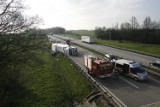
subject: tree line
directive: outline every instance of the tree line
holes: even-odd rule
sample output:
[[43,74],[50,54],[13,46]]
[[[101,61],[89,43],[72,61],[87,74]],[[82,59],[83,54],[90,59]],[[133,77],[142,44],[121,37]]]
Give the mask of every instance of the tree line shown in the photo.
[[11,105],[15,99],[14,96],[15,93],[18,93],[18,89],[22,89],[23,85],[24,79],[22,75],[22,71],[24,71],[24,68],[22,68],[22,65],[29,66],[29,62],[32,58],[36,60],[33,54],[35,50],[41,50],[46,49],[46,40],[48,40],[46,34],[41,30],[34,27],[41,22],[41,19],[37,16],[28,17],[24,15],[23,14],[22,12],[25,8],[21,0],[0,0],[0,107],[7,107]]
[[100,39],[111,40],[130,41],[133,42],[147,43],[152,44],[160,44],[160,22],[154,21],[153,22],[149,16],[145,18],[142,25],[139,24],[136,18],[136,17],[133,16],[129,21],[130,22],[125,22],[120,25],[120,29],[118,26],[118,22],[113,28],[100,27],[96,27],[95,30],[96,37]]
[[53,28],[44,29],[44,31],[48,34],[64,34],[65,32],[65,28],[61,27],[51,27]]

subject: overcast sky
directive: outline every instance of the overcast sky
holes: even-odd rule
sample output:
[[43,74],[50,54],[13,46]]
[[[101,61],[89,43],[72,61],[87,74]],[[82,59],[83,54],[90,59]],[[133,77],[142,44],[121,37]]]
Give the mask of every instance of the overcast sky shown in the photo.
[[63,27],[68,30],[88,29],[89,30],[95,29],[95,27],[101,27],[105,26],[106,27],[110,27],[114,26],[118,21],[118,25],[119,25],[123,22],[127,22],[132,18],[130,17],[135,16],[140,24],[142,24],[146,16],[150,16],[152,20],[160,21],[160,0],[25,0],[25,5],[27,5],[30,9],[27,10],[26,13],[32,15],[39,15],[44,21],[44,25],[39,26],[42,28],[46,28],[58,26]]

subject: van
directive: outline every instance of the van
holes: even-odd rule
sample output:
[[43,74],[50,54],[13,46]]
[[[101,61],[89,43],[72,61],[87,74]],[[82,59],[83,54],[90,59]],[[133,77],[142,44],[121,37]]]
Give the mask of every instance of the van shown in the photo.
[[146,70],[143,68],[142,67],[140,64],[134,61],[131,61],[123,59],[118,59],[120,60],[116,60],[115,63],[115,70],[118,71],[118,72],[123,74],[127,76],[132,78],[137,81],[142,81],[147,79],[148,78],[148,74]]

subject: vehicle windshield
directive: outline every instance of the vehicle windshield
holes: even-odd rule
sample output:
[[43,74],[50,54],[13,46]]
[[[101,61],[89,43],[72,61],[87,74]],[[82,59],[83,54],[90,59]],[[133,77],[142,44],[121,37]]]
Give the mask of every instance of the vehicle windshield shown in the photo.
[[141,67],[136,67],[138,68],[133,68],[135,72],[136,71],[138,73],[144,73],[145,71],[146,70]]
[[111,66],[109,62],[108,64],[104,64],[100,65],[100,70],[105,70],[109,68],[111,68],[109,67]]
[[115,59],[116,61],[118,58],[116,56],[112,55],[110,56],[111,60]]

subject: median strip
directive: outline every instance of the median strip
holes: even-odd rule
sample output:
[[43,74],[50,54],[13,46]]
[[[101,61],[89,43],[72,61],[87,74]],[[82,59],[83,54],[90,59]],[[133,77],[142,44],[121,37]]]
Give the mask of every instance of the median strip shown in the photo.
[[[143,67],[147,69],[148,73],[153,77],[157,79],[160,79],[160,74],[154,71],[157,69],[152,68],[149,66],[142,65]],[[76,43],[71,42],[73,43],[71,44],[73,44],[87,50],[92,52],[103,57],[104,57],[105,53],[97,51],[97,50],[86,47]],[[60,39],[61,39],[65,41],[67,39],[62,38],[58,36],[59,37],[55,36]],[[124,59],[125,59],[125,58],[124,57]]]

